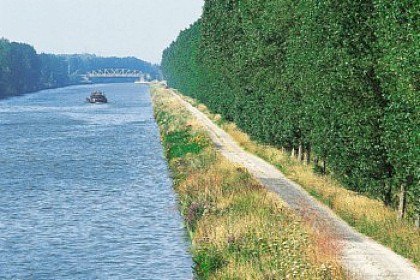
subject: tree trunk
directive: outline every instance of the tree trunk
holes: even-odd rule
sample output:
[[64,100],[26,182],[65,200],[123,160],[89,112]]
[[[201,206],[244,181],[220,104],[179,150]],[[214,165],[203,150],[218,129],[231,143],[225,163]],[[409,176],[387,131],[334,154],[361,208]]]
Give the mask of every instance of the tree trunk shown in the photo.
[[295,156],[295,149],[296,148],[292,147],[291,156],[293,159]]
[[384,202],[386,206],[390,206],[392,202],[392,186],[391,182],[385,182],[384,186],[385,192],[384,198]]
[[309,145],[308,147],[305,154],[305,164],[308,165],[310,164],[311,160],[311,148]]
[[319,158],[317,155],[314,160],[314,164],[317,166],[319,166]]
[[326,168],[327,162],[326,164],[326,159],[324,159],[323,162],[322,170],[322,174],[324,174],[325,176],[326,172]]
[[[416,208],[415,223],[416,229],[420,230],[420,196],[417,196],[416,200],[415,200],[414,204]],[[420,186],[420,179],[417,183],[417,186]]]
[[298,160],[301,161],[303,160],[303,147],[302,143],[300,143],[298,149]]
[[403,218],[405,214],[406,208],[406,191],[405,184],[401,184],[401,188],[399,200],[398,211],[398,219],[403,219]]
[[390,206],[392,204],[393,196],[392,198],[393,183],[392,179],[393,175],[393,168],[391,164],[389,163],[388,162],[386,166],[387,172],[387,179],[385,179],[384,188],[385,192],[384,197],[384,202],[386,206]]

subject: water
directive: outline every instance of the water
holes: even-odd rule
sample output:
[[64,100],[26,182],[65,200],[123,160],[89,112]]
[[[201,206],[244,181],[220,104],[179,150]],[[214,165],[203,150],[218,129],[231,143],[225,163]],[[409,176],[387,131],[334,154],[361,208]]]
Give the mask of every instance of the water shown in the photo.
[[[181,219],[177,211],[176,201],[166,163],[163,157],[157,125],[154,120],[148,88],[144,85],[128,84],[110,84],[93,86],[80,86],[44,91],[0,101],[0,279],[192,279],[192,263]],[[109,104],[89,104],[84,100],[95,88],[105,91],[109,100]]]

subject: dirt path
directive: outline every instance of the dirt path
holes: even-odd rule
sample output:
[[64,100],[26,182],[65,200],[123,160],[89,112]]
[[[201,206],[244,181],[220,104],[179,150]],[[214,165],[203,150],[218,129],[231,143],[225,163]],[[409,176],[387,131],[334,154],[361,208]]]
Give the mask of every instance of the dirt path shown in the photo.
[[277,194],[299,215],[305,217],[309,215],[316,218],[312,218],[312,226],[323,231],[328,231],[342,245],[342,262],[349,273],[357,278],[365,280],[376,279],[420,280],[420,272],[409,262],[389,249],[373,241],[357,232],[337,216],[328,208],[319,203],[297,184],[287,179],[280,171],[270,164],[256,156],[249,153],[240,148],[238,144],[224,131],[216,125],[197,109],[174,93],[173,93],[185,106],[203,125],[208,131],[209,135],[220,152],[228,159],[233,162],[243,166],[258,180],[269,189]]

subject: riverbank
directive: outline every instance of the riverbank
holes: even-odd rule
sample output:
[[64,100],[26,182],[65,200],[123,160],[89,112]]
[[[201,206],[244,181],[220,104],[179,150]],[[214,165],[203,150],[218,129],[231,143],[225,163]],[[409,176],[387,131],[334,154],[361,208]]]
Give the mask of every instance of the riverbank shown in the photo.
[[215,148],[201,125],[168,90],[153,86],[152,92],[156,118],[161,130],[161,138],[166,150],[166,154],[174,179],[175,189],[178,194],[181,212],[184,217],[192,242],[191,250],[195,264],[195,270],[200,279],[347,279],[337,259],[340,250],[339,246],[327,232],[312,230],[286,206],[284,202],[263,187],[243,168],[225,159]]

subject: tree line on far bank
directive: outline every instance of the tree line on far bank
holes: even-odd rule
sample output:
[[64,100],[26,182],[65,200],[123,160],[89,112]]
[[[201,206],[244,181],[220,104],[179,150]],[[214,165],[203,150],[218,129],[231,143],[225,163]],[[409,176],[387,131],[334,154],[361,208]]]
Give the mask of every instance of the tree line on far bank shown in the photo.
[[285,148],[300,159],[314,162],[321,172],[330,172],[351,190],[381,199],[386,204],[396,208],[401,218],[405,215],[420,221],[420,102],[418,69],[420,61],[419,7],[417,1],[353,0],[334,1],[250,0],[237,1],[233,0],[215,1],[207,0],[204,6],[202,18],[185,31],[163,53],[162,70],[170,85],[208,105],[212,110],[223,115],[225,119],[233,121],[256,140]]
[[38,54],[34,48],[28,44],[22,43],[11,42],[5,39],[0,39],[0,99],[3,98],[43,89],[60,87],[80,83],[80,75],[92,70],[96,70],[106,68],[124,68],[132,70],[138,70],[148,74],[154,79],[160,77],[160,71],[158,66],[133,57],[120,58],[116,57],[99,57],[95,55],[85,54],[66,55]]

